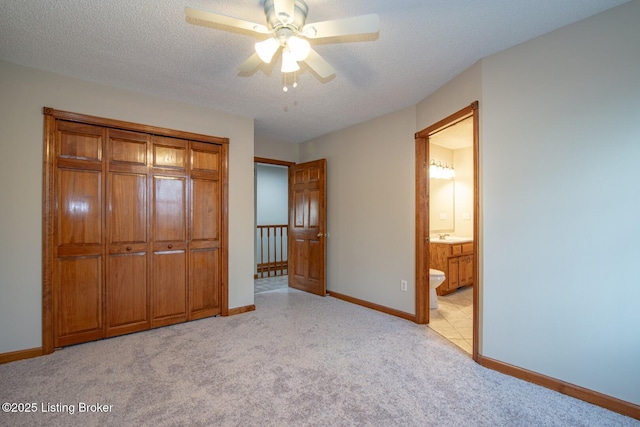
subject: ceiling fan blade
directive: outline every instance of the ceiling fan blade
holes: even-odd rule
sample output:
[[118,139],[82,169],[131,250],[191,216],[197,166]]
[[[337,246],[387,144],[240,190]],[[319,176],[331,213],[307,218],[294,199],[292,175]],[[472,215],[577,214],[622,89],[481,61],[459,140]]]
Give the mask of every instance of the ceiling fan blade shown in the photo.
[[274,9],[277,19],[285,25],[293,22],[295,9],[295,0],[274,0]]
[[263,25],[228,16],[186,7],[185,12],[186,16],[190,18],[213,23],[242,29],[264,34],[269,34],[272,32],[264,25]]
[[311,49],[309,54],[304,61],[312,70],[322,78],[327,78],[336,73],[335,69],[322,57],[315,50]]
[[305,25],[302,32],[305,37],[313,39],[331,37],[361,34],[374,33],[379,31],[380,21],[377,14],[368,14],[349,18],[312,23]]
[[254,71],[262,64],[262,60],[260,58],[257,53],[255,53],[251,56],[238,67],[240,74],[248,74]]

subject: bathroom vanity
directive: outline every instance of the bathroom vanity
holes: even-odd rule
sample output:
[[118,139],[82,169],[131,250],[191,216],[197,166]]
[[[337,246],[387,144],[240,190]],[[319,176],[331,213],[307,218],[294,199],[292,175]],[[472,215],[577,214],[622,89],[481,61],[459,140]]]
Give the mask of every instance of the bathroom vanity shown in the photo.
[[464,241],[453,237],[451,240],[432,240],[429,247],[430,257],[430,262],[429,267],[435,269],[445,272],[445,280],[437,289],[437,295],[445,295],[451,293],[464,286],[472,286],[474,282],[473,251],[473,240]]

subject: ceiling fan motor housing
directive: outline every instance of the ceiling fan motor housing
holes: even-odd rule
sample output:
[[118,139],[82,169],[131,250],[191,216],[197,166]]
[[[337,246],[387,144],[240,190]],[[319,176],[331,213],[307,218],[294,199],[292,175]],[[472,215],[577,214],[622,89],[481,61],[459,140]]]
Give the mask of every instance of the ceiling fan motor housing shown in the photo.
[[301,31],[306,21],[308,11],[308,7],[303,0],[295,0],[294,13],[294,17],[280,16],[276,13],[274,5],[274,0],[265,0],[264,9],[267,21],[267,26],[275,32],[277,33],[280,28],[289,28],[295,33]]

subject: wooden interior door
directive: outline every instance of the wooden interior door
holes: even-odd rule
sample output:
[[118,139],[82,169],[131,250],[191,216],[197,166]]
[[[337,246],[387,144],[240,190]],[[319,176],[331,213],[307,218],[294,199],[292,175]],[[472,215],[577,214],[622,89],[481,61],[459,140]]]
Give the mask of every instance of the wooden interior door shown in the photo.
[[104,209],[103,168],[102,163],[105,133],[100,127],[61,121],[57,127],[55,148],[56,166],[54,181],[56,187],[54,241],[53,283],[55,327],[54,346],[65,346],[104,337],[105,326],[103,306],[104,284],[104,244],[103,221]]
[[289,286],[322,296],[326,296],[326,280],[325,276],[326,258],[326,158],[314,161],[290,166],[289,171],[289,277]]

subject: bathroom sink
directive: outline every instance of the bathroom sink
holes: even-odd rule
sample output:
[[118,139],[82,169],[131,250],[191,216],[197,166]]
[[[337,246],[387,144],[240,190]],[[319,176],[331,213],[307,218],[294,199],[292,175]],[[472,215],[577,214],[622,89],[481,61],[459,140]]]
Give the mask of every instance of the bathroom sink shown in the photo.
[[450,243],[448,244],[461,243],[472,242],[474,238],[468,237],[451,236],[447,236],[443,239],[440,239],[439,235],[434,237],[429,240],[433,243]]

